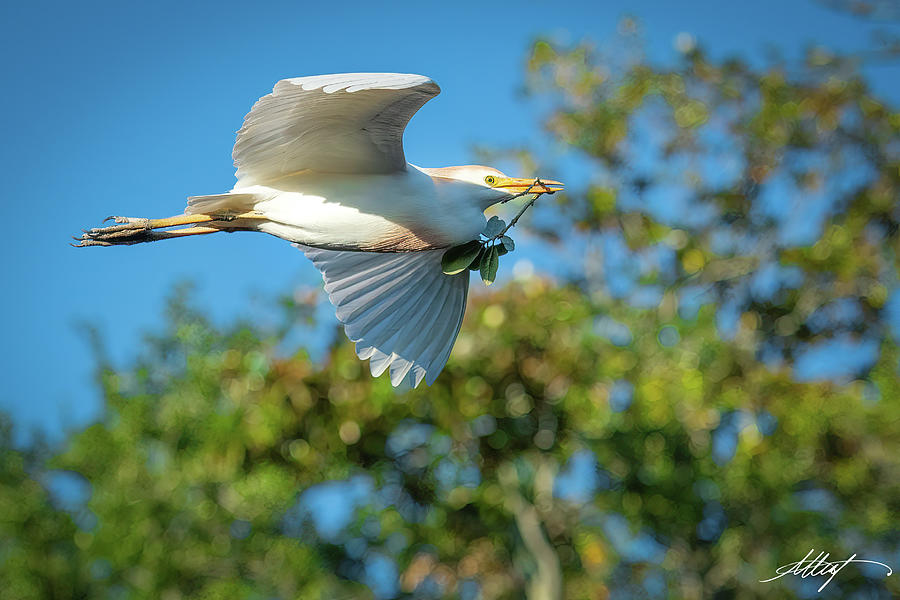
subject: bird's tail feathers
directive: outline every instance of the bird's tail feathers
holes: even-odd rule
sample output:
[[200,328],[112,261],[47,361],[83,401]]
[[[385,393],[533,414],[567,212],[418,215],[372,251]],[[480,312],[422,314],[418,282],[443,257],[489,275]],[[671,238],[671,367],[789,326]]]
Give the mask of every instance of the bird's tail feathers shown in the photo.
[[220,194],[196,196],[188,197],[185,214],[217,214],[240,213],[251,211],[259,199],[255,193],[237,193],[229,192]]

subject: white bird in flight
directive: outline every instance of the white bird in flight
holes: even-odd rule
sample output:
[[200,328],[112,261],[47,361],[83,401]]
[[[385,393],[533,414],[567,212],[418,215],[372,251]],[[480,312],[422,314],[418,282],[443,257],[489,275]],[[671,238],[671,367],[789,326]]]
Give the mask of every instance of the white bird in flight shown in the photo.
[[548,180],[510,178],[494,168],[473,165],[432,168],[419,167],[406,161],[402,143],[403,130],[414,113],[441,90],[430,78],[415,74],[359,73],[302,77],[278,81],[272,93],[260,98],[245,117],[232,152],[238,181],[228,193],[189,197],[184,215],[161,219],[113,217],[117,225],[86,230],[77,246],[125,245],[215,232],[260,231],[291,241],[321,270],[327,293],[360,359],[369,359],[373,377],[389,369],[391,384],[415,387],[424,379],[430,386],[446,364],[464,316],[469,280],[468,269],[454,276],[443,273],[441,261],[446,249],[478,239],[486,224],[484,209],[517,195],[551,193],[562,189],[562,183]]

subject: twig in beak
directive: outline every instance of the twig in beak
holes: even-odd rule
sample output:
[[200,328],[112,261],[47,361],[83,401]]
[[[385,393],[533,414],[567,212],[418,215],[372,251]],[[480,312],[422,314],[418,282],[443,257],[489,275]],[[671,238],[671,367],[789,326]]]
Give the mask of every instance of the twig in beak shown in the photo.
[[[506,234],[507,231],[514,226],[520,218],[536,201],[541,194],[542,193],[552,194],[556,192],[550,191],[552,192],[543,192],[535,193],[534,195],[520,210],[504,229],[492,239],[496,239],[501,237]],[[523,192],[514,195],[502,201],[504,203],[516,198],[523,196],[528,195],[536,185],[540,185],[546,187],[539,178],[535,178],[534,182]]]

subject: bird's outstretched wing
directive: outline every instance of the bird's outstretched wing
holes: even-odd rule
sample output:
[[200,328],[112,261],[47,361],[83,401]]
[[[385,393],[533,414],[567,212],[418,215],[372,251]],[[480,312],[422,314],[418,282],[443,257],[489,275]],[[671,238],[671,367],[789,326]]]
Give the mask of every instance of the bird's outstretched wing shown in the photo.
[[440,266],[443,250],[401,253],[376,253],[324,250],[296,244],[322,273],[326,290],[348,337],[356,343],[356,352],[361,360],[370,359],[371,374],[377,377],[389,368],[391,382],[395,387],[406,381],[413,389],[424,379],[431,385],[445,365],[458,334],[465,310],[469,281],[469,271],[453,276],[444,275]]
[[402,143],[403,132],[409,120],[422,105],[441,91],[428,77],[413,74],[358,73],[315,76],[281,80],[276,84],[272,93],[259,99],[246,116],[232,152],[240,185],[265,184],[282,176],[304,170],[338,173],[388,173],[406,169],[406,164]]

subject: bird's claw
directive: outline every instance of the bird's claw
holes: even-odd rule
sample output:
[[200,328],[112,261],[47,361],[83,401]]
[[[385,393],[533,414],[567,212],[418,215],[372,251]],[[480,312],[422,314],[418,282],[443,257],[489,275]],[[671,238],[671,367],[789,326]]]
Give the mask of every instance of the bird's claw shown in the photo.
[[127,245],[149,241],[153,234],[149,219],[135,219],[118,216],[109,216],[102,222],[114,221],[116,225],[83,230],[82,236],[73,238],[79,243],[73,245],[77,247],[118,245]]
[[115,244],[105,241],[92,239],[74,238],[79,243],[70,243],[70,246],[75,247],[103,246],[110,246]]

